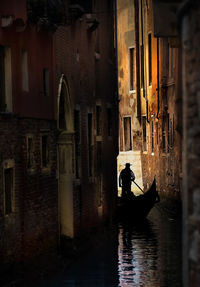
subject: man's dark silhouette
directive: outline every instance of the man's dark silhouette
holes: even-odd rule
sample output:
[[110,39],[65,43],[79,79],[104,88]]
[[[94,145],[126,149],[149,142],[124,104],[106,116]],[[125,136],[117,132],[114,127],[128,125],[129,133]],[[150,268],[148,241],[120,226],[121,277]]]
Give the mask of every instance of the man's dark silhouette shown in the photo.
[[130,168],[130,163],[126,163],[125,166],[125,168],[120,172],[119,179],[119,186],[122,187],[122,198],[125,199],[129,197],[132,193],[131,192],[131,182],[135,180],[135,176],[133,172]]

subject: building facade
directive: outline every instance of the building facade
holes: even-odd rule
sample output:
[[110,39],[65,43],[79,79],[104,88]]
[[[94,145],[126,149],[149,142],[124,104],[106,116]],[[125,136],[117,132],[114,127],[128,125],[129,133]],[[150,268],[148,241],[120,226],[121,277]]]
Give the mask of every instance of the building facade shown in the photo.
[[[152,1],[122,1],[118,0],[118,48],[119,70],[118,74],[119,84],[119,112],[120,116],[119,121],[120,130],[119,135],[119,142],[118,173],[123,166],[124,162],[130,162],[136,175],[136,182],[145,189],[150,185],[154,177],[156,177],[158,190],[163,194],[169,195],[173,197],[180,197],[180,192],[182,176],[181,161],[181,105],[180,101],[181,95],[181,73],[180,54],[176,38],[167,37],[156,31],[157,26],[155,12]],[[135,186],[133,192],[137,192]]]
[[1,24],[0,31],[0,149],[0,234],[0,258],[1,264],[28,260],[48,250],[57,252],[61,237],[68,237],[72,238],[97,225],[101,221],[109,220],[114,209],[116,194],[116,181],[109,178],[116,178],[117,130],[115,125],[116,121],[115,69],[113,25],[113,10],[112,1],[98,1],[85,4],[79,1],[20,1],[20,5],[14,1],[3,1],[0,5]]
[[90,1],[79,3],[85,12],[81,11],[79,6],[70,5],[72,17],[70,26],[62,26],[58,28],[55,34],[56,84],[58,94],[57,117],[58,129],[59,193],[60,201],[59,205],[60,231],[62,237],[68,236],[72,237],[81,232],[96,225],[101,220],[106,220],[113,215],[117,190],[116,183],[117,131],[117,101],[115,91],[115,74],[113,1]]

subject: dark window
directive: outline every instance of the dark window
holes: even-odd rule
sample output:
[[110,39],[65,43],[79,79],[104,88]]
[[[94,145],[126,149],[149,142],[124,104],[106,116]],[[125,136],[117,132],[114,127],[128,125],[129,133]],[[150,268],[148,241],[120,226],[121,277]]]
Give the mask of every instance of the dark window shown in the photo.
[[130,90],[135,90],[135,68],[134,53],[134,48],[130,48],[129,51],[129,82]]
[[0,110],[5,112],[6,108],[5,91],[5,60],[4,62],[5,54],[5,50],[3,46],[0,46]]
[[148,61],[149,75],[149,85],[153,84],[152,83],[152,45],[151,34],[149,34],[148,37],[148,59],[149,63]]
[[168,154],[170,150],[170,144],[171,146],[170,139],[170,123],[169,114],[167,114],[167,150]]
[[140,67],[141,81],[141,88],[144,88],[144,48],[142,44],[140,47]]
[[101,206],[102,202],[102,143],[103,142],[99,141],[97,143],[97,183],[98,193],[97,198],[98,202],[98,206]]
[[21,55],[22,57],[22,90],[28,92],[29,90],[28,72],[28,58],[27,51],[23,50],[22,51]]
[[79,110],[75,110],[74,113],[74,121],[75,137],[75,172],[76,178],[80,178],[80,114]]
[[143,139],[143,151],[147,151],[147,142],[146,127],[146,116],[143,116],[142,119],[142,127],[143,135],[142,133]]
[[8,169],[4,169],[4,176],[5,192],[5,214],[10,214],[12,211],[12,204],[13,188],[13,168],[6,168]]
[[159,129],[158,122],[156,122],[156,140],[158,146],[159,140]]
[[8,111],[12,111],[12,79],[11,60],[11,51],[10,47],[8,47],[0,46],[0,111],[3,112]]
[[59,129],[66,129],[65,113],[65,102],[66,88],[64,84],[62,84],[61,93],[60,92],[59,108]]
[[112,109],[111,108],[107,108],[107,122],[108,132],[108,136],[111,136],[112,134]]
[[49,148],[48,137],[49,136],[46,135],[42,136],[42,167],[48,167],[49,163]]
[[152,154],[154,151],[154,123],[152,119],[151,128],[151,142],[152,150]]
[[28,137],[27,140],[27,168],[29,168],[33,167],[34,162],[34,158],[33,143],[33,139],[32,137]]
[[162,149],[165,154],[166,150],[166,132],[165,128],[166,122],[166,118],[164,115],[162,118]]
[[82,0],[70,0],[70,5],[78,5],[82,7],[83,9],[84,7],[84,12],[87,13],[91,13],[92,11],[92,5],[93,7],[92,2],[94,1],[90,0],[86,0],[88,1]]
[[131,133],[131,117],[124,117],[124,145],[125,151],[131,150],[132,148]]
[[101,106],[97,105],[96,108],[96,128],[97,136],[100,136],[102,133],[102,111]]
[[47,69],[43,69],[43,88],[44,94],[45,96],[49,96],[49,70]]
[[88,162],[89,172],[89,176],[92,176],[93,172],[93,162],[92,145],[92,113],[88,113]]

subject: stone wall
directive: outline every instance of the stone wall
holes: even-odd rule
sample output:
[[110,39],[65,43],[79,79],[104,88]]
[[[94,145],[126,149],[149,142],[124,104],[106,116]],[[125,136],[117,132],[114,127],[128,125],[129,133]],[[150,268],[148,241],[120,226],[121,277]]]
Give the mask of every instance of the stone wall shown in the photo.
[[183,54],[182,58],[183,62],[183,123],[184,127],[183,156],[183,257],[184,261],[183,272],[183,278],[184,286],[200,286],[200,267],[199,263],[200,259],[200,187],[199,182],[200,160],[200,91],[199,78],[200,56],[200,50],[199,46],[200,42],[200,6],[198,1],[186,1],[186,2],[181,11],[181,30]]
[[[0,143],[1,156],[0,161],[1,165],[0,174],[1,181],[0,220],[0,229],[2,235],[0,239],[0,253],[1,263],[6,262],[7,263],[26,260],[38,255],[45,250],[56,250],[57,246],[58,227],[57,218],[57,191],[56,168],[55,122],[51,121],[27,119],[19,118],[13,115],[7,116],[1,114],[0,127],[1,132],[0,139]],[[11,213],[6,214],[4,202],[5,198],[4,168],[8,168],[12,166],[14,171],[13,180],[13,208]],[[45,133],[49,138],[49,157],[50,163],[48,168],[42,168],[41,161],[41,136]],[[33,167],[29,169],[27,165],[27,136],[32,136],[33,142]]]

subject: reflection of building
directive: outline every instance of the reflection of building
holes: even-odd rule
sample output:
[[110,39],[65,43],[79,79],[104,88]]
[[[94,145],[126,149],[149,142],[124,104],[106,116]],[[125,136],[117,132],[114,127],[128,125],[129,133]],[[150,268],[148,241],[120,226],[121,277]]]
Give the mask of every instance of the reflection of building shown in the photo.
[[181,177],[181,128],[180,87],[180,60],[177,37],[170,38],[156,30],[157,25],[157,21],[156,9],[153,10],[152,1],[126,1],[118,0],[118,52],[119,70],[118,74],[119,84],[119,94],[120,102],[119,107],[120,117],[119,122],[120,132],[119,143],[120,151],[118,159],[118,168],[121,169],[121,164],[128,161],[132,163],[132,167],[136,174],[136,180],[146,189],[155,175],[156,177],[159,190],[164,193],[168,193],[172,196],[179,196]]
[[116,190],[116,182],[109,179],[116,177],[116,160],[117,146],[115,120],[114,62],[113,15],[112,1],[99,1],[94,7],[91,0],[84,5],[83,1],[51,1],[19,1],[1,1],[0,7],[1,15],[0,40],[0,143],[0,179],[0,233],[4,235],[0,239],[0,262],[13,262],[36,256],[50,247],[55,251],[61,235],[73,237],[98,223],[100,219],[107,220],[112,213],[114,206],[113,198]]

